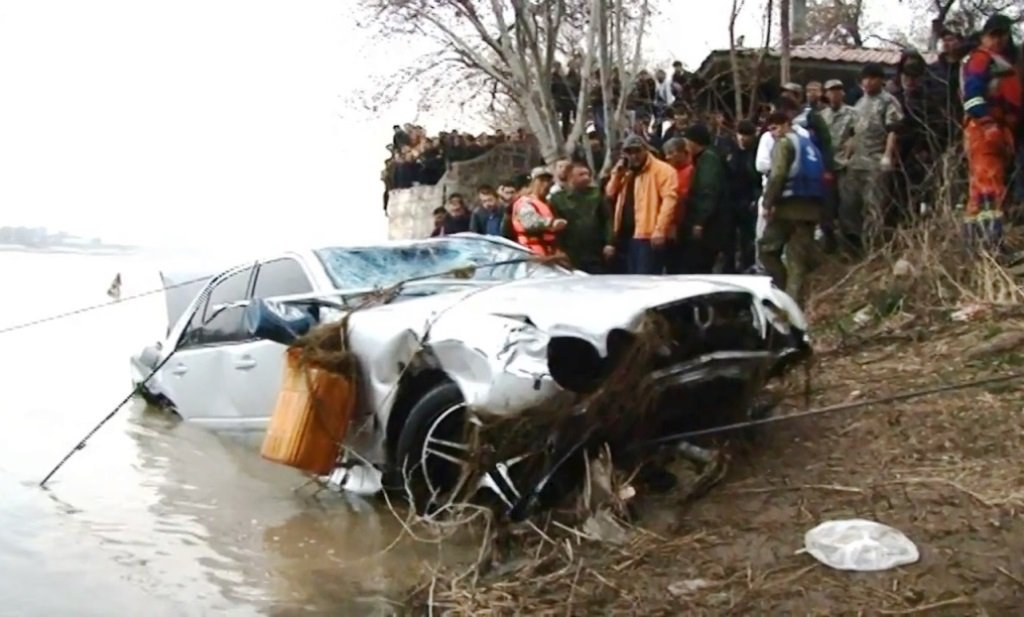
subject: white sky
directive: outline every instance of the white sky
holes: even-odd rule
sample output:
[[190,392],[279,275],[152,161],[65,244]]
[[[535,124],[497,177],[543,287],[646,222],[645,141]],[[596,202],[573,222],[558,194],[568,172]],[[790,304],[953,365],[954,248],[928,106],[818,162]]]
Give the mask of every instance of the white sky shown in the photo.
[[[0,0],[0,225],[41,225],[136,244],[253,247],[370,241],[386,237],[379,176],[392,124],[414,118],[429,129],[456,125],[457,114],[415,116],[415,95],[375,116],[351,104],[352,89],[370,86],[372,77],[387,74],[419,53],[408,45],[385,45],[370,41],[356,27],[353,16],[356,0]],[[729,1],[668,0],[670,7],[653,27],[648,46],[657,61],[678,57],[694,68],[710,49],[725,47]],[[760,37],[759,0],[747,0],[750,8],[740,30],[749,43]]]

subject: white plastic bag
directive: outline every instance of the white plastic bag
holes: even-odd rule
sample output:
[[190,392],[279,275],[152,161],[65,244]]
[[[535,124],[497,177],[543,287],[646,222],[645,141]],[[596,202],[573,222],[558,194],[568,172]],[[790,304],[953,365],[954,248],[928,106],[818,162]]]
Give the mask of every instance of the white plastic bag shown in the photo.
[[805,533],[805,551],[827,566],[840,570],[870,572],[885,570],[917,562],[920,557],[917,547],[901,532],[891,527],[872,521],[861,519],[827,521]]

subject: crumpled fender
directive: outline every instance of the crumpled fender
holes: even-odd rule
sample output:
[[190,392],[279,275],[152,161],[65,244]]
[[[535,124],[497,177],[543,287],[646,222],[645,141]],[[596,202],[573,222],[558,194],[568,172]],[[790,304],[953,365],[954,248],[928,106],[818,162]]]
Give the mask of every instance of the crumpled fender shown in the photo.
[[470,408],[477,412],[499,415],[514,415],[543,403],[558,404],[561,396],[569,403],[575,397],[556,384],[549,372],[547,355],[550,336],[522,318],[489,314],[475,315],[470,320],[454,314],[444,316],[435,323],[429,333],[425,348],[437,361],[444,372],[458,385]]

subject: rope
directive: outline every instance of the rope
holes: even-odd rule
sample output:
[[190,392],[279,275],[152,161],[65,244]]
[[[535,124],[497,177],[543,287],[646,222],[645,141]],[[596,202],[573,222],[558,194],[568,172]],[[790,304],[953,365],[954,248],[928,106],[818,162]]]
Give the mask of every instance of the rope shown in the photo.
[[1020,379],[1024,378],[1024,371],[1010,374],[950,384],[924,389],[908,391],[884,397],[849,403],[837,404],[790,414],[775,416],[729,424],[717,427],[681,433],[659,438],[634,445],[631,449],[685,440],[691,438],[707,436],[739,430],[751,427],[789,421],[797,419],[847,411],[888,403],[905,401],[942,393],[973,388]]
[[69,459],[78,451],[84,449],[88,440],[96,433],[123,408],[156,373],[159,372],[174,355],[178,348],[175,348],[137,385],[92,429],[60,460],[42,480],[38,485],[44,489],[46,484]]
[[16,331],[89,312],[103,308],[108,308],[124,302],[149,296],[169,290],[190,285],[208,280],[216,274],[190,280],[164,287],[157,288],[124,297],[115,303],[109,302],[87,306],[66,312],[3,328],[0,328],[0,335]]
[[[104,308],[109,308],[118,304],[178,288],[209,280],[218,274],[212,274],[163,287],[156,288],[124,297],[115,303],[107,302],[83,307],[62,313],[11,326],[0,328],[0,335],[67,318]],[[388,293],[396,290],[400,291],[405,284],[449,275],[453,275],[477,269],[489,268],[520,263],[536,263],[563,266],[568,266],[567,261],[563,255],[550,256],[552,257],[531,256],[456,268],[437,273],[432,273],[409,278],[388,287],[360,293],[359,295],[374,293]],[[222,269],[222,273],[252,263],[246,262],[235,267]]]

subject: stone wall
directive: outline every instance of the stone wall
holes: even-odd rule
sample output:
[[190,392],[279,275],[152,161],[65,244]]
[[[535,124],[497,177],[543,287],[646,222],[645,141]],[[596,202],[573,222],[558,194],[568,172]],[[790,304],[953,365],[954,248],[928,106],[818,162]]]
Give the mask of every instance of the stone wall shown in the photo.
[[389,239],[411,239],[428,237],[433,229],[432,211],[443,204],[450,194],[459,193],[465,195],[471,204],[478,186],[485,184],[495,186],[520,174],[528,173],[534,163],[539,160],[539,151],[535,144],[507,143],[498,146],[484,154],[471,160],[454,163],[436,186],[418,186],[406,189],[395,189],[389,192],[388,213]]
[[428,237],[433,229],[432,211],[444,202],[444,188],[443,183],[432,186],[418,186],[406,189],[395,189],[389,192],[388,211],[388,235],[390,239],[411,239]]

